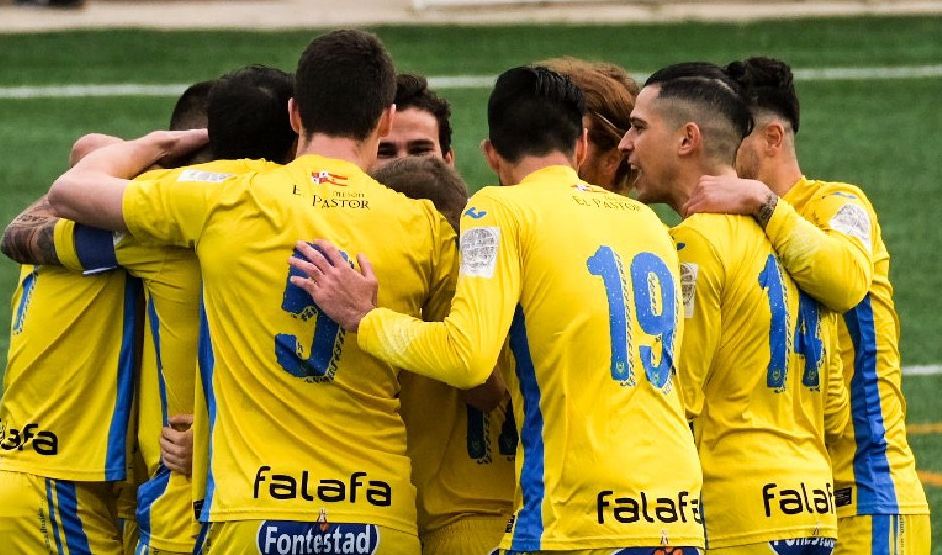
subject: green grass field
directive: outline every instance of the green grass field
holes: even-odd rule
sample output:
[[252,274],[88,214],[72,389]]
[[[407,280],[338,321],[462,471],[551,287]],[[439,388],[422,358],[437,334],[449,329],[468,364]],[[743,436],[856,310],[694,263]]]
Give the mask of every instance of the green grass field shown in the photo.
[[[937,104],[942,95],[942,77],[918,79],[800,82],[803,127],[799,138],[800,155],[806,175],[858,183],[868,194],[880,215],[884,236],[893,258],[892,274],[901,321],[903,364],[942,364],[942,343],[939,339],[942,235],[934,224],[942,188],[942,134],[942,113]],[[649,72],[671,62],[695,60],[722,62],[757,54],[781,57],[797,68],[852,67],[883,67],[942,64],[942,17],[824,19],[744,24],[681,24],[580,27],[376,28],[390,49],[399,69],[432,75],[495,74],[511,66],[564,54],[616,62],[635,72]],[[206,79],[248,63],[265,63],[292,71],[300,52],[315,32],[161,32],[124,30],[25,35],[0,35],[0,87],[24,85],[128,83],[186,83]],[[44,191],[64,167],[69,145],[78,135],[91,130],[132,137],[165,125],[175,98],[145,97],[49,98],[22,100],[0,99],[0,220],[6,222]],[[493,180],[476,148],[485,133],[486,90],[442,90],[453,105],[453,123],[459,168],[473,190]],[[906,378],[910,422],[942,422],[942,376]],[[942,435],[912,436],[920,468],[942,475]],[[5,259],[0,262],[0,290],[9,295],[16,281],[16,266]],[[942,487],[928,486],[935,514],[942,510]],[[935,553],[942,554],[942,526],[935,526]],[[7,329],[0,333],[0,349],[6,352]],[[9,307],[2,306],[0,319],[9,320]]]

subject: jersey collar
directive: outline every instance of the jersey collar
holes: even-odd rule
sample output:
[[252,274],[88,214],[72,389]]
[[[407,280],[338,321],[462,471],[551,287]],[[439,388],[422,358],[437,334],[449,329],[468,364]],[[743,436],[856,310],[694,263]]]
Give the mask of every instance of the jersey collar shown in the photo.
[[573,185],[581,182],[575,170],[569,166],[563,165],[551,165],[535,171],[527,175],[518,185],[541,184],[556,184]]

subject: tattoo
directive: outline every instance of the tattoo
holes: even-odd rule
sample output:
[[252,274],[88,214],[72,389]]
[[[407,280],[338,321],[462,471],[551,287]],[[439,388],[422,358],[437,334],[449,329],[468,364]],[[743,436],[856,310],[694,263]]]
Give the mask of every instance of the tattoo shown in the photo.
[[39,265],[43,264],[56,265],[60,263],[55,247],[54,236],[54,229],[58,219],[54,214],[48,200],[43,196],[14,219],[6,229],[0,242],[0,251],[8,257],[19,263]]
[[777,205],[778,200],[778,196],[774,193],[770,191],[765,201],[753,215],[754,218],[760,226],[761,228],[765,229],[769,221],[770,220]]

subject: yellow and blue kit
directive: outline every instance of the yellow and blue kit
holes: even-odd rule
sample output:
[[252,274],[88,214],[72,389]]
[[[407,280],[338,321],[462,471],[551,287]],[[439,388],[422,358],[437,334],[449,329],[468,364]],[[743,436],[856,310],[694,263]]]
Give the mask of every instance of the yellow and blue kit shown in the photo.
[[424,323],[384,307],[370,311],[359,325],[357,341],[366,351],[393,364],[465,388],[484,382],[493,368],[508,332],[513,365],[507,377],[520,441],[516,456],[515,510],[500,548],[525,551],[662,545],[703,546],[699,500],[702,475],[674,378],[673,351],[683,335],[676,252],[663,225],[649,208],[581,181],[571,167],[551,166],[534,172],[514,187],[486,187],[473,196],[461,220],[461,261],[456,295],[444,323]]
[[678,247],[686,323],[679,361],[679,379],[688,415],[692,420],[704,475],[703,498],[708,549],[721,548],[778,540],[813,537],[836,538],[837,520],[831,471],[824,435],[838,433],[846,420],[847,395],[842,379],[836,332],[836,314],[823,308],[809,296],[802,293],[782,269],[767,237],[751,218],[700,213],[688,218],[670,232]]
[[[874,208],[860,189],[846,183],[811,180],[802,177],[779,201],[766,230],[785,266],[799,285],[827,304],[840,304],[843,290],[852,290],[857,297],[849,300],[839,326],[845,381],[849,390],[851,419],[838,440],[828,447],[834,464],[835,498],[842,528],[844,518],[856,515],[929,515],[925,493],[916,473],[915,460],[905,432],[905,402],[901,388],[901,366],[899,348],[899,321],[892,298],[893,290],[889,280],[889,257]],[[872,522],[873,545],[886,545],[892,532],[888,518]],[[833,264],[839,258],[864,257],[864,271],[845,271],[850,265],[845,263]],[[837,240],[843,244],[843,250],[832,247]],[[838,544],[838,552],[843,550],[844,540]],[[875,547],[873,553],[889,552]]]
[[196,249],[203,280],[199,361],[204,400],[197,396],[193,437],[200,438],[201,407],[205,401],[207,450],[195,449],[194,469],[208,468],[200,520],[207,522],[271,519],[314,522],[322,512],[329,523],[365,523],[416,535],[415,496],[406,449],[405,430],[399,411],[398,370],[366,354],[336,323],[320,313],[310,297],[288,280],[293,271],[287,264],[297,241],[328,238],[349,254],[365,253],[386,285],[379,293],[379,305],[415,315],[441,312],[453,294],[455,273],[454,232],[429,201],[413,201],[378,184],[352,163],[308,154],[285,166],[272,166],[237,176],[191,167],[132,182],[124,193],[123,216],[133,236]]

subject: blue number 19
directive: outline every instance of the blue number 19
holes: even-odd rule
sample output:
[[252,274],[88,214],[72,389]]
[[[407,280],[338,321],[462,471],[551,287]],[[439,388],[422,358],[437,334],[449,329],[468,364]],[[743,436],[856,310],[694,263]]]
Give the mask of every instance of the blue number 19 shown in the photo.
[[[640,357],[648,381],[656,387],[663,387],[669,380],[673,362],[673,343],[676,324],[674,278],[662,259],[652,253],[642,252],[633,258],[630,269],[631,282],[638,324],[645,333],[656,336],[655,343],[660,343],[659,363],[655,364],[653,345],[639,345]],[[628,330],[628,323],[631,316],[625,298],[625,280],[623,266],[619,257],[610,247],[603,245],[586,261],[589,273],[602,278],[608,301],[611,347],[611,378],[617,381],[631,383],[631,337]]]

